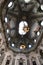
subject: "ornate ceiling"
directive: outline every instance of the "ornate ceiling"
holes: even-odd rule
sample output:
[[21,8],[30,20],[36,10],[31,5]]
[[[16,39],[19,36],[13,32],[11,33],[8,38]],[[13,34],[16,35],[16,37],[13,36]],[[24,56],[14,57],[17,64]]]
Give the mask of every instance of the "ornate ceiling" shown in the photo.
[[7,0],[3,1],[5,0],[0,0],[0,65],[4,65],[2,64],[6,65],[10,65],[8,64],[13,65],[29,65],[27,64],[32,65],[43,65],[43,1],[41,0]]
[[[5,3],[4,5],[3,3],[4,7],[2,6],[3,7],[2,14],[2,21],[4,29],[4,31],[7,43],[9,48],[11,48],[13,51],[18,52],[29,52],[33,50],[35,50],[35,49],[38,45],[38,44],[40,41],[42,37],[43,29],[43,20],[41,20],[42,16],[43,18],[43,13],[42,4],[41,4],[37,1],[35,0],[31,1],[31,0],[27,2],[26,0],[21,1],[23,0],[19,1],[21,0],[16,1],[18,0],[10,0],[12,1],[8,0],[6,4],[6,0]],[[40,18],[40,21],[39,19]]]

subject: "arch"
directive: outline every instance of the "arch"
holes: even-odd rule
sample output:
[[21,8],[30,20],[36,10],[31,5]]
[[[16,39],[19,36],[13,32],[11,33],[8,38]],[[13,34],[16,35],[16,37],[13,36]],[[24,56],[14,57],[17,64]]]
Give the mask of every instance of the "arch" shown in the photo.
[[19,61],[21,57],[23,60],[23,65],[27,65],[27,56],[26,58],[25,54],[17,54],[17,56],[15,58],[15,65],[19,65]]

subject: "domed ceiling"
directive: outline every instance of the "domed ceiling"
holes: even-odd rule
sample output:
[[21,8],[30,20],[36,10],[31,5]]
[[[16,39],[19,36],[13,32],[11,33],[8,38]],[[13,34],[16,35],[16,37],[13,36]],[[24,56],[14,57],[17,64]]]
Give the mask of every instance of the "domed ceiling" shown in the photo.
[[42,0],[38,1],[40,0],[36,1],[38,0],[8,0],[4,2],[2,6],[3,7],[2,12],[2,23],[4,28],[4,32],[7,44],[7,46],[11,49],[16,52],[24,52],[22,53],[32,52],[30,51],[37,49],[35,48],[39,46],[37,45],[39,45],[43,35],[43,17],[42,19],[43,15],[43,5]]
[[43,65],[43,0],[0,0],[0,65]]

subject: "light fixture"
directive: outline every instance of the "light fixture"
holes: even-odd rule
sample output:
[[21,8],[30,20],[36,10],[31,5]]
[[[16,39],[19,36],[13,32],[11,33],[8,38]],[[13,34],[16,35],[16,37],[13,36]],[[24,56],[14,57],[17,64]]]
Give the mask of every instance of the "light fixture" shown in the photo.
[[22,49],[21,45],[20,48],[21,49]]
[[24,0],[26,4],[27,3],[31,1],[30,0]]
[[[24,26],[25,27],[28,27],[28,23],[25,21],[21,21],[19,24],[19,34],[21,35],[25,35],[26,34],[28,30],[24,31]],[[26,29],[28,28],[25,28]]]
[[12,1],[8,4],[8,8],[10,8],[10,9],[14,7],[14,3]]
[[33,45],[29,45],[29,48],[33,47],[31,46]]
[[43,26],[43,20],[41,23],[41,26]]
[[41,9],[43,12],[43,5],[41,5]]
[[14,44],[12,42],[12,47],[14,47]]
[[39,30],[37,33],[37,36],[41,35],[40,34]]
[[10,37],[9,36],[8,41],[10,41]]
[[8,22],[8,18],[6,16],[5,18],[5,22],[7,23]]
[[34,39],[35,44],[36,43],[36,39]]
[[8,32],[6,33],[9,33],[9,29],[5,30]]
[[1,58],[1,54],[0,52],[0,56]]

